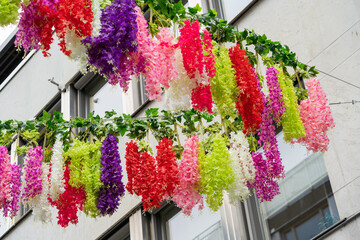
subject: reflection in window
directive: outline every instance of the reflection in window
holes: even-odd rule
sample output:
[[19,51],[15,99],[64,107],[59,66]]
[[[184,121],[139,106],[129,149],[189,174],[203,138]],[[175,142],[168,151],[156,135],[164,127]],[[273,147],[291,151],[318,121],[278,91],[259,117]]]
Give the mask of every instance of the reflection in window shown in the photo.
[[280,151],[282,155],[283,162],[285,169],[285,178],[279,181],[280,195],[276,196],[271,202],[266,202],[261,205],[262,211],[265,218],[271,235],[271,239],[276,240],[284,239],[288,240],[297,239],[295,240],[309,239],[334,224],[339,218],[326,168],[323,157],[321,153],[307,153],[306,148],[296,144],[291,146],[283,141],[283,135],[281,132],[277,137]]
[[90,110],[95,112],[95,115],[99,115],[100,117],[104,117],[105,115],[105,111],[108,111],[115,110],[116,113],[123,113],[123,102],[122,98],[123,94],[122,89],[117,85],[118,86],[113,86],[109,84],[105,84],[102,88],[93,95],[90,100]]
[[209,210],[206,206],[203,210],[199,210],[194,208],[191,217],[186,216],[181,212],[179,212],[169,220],[167,225],[168,229],[168,235],[170,240],[223,240],[224,238],[223,228],[222,227],[220,211],[214,213]]

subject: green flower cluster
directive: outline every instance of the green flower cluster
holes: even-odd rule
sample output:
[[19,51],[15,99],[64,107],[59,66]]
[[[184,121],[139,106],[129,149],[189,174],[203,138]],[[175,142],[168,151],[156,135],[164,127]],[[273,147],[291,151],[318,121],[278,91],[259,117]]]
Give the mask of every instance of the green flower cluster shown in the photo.
[[88,142],[82,142],[76,139],[75,139],[71,148],[66,152],[65,156],[69,158],[71,162],[70,167],[70,178],[69,183],[74,187],[78,188],[83,187],[85,191],[86,195],[86,200],[84,204],[84,210],[85,214],[92,217],[96,217],[100,215],[100,211],[97,209],[97,205],[99,194],[99,190],[102,185],[100,178],[101,174],[101,154],[100,150],[101,146],[100,140],[92,144]]
[[298,138],[303,137],[306,135],[303,123],[301,120],[299,113],[298,105],[297,101],[298,101],[294,88],[292,80],[287,76],[279,66],[275,66],[276,70],[278,70],[278,80],[280,84],[280,89],[281,87],[283,97],[282,99],[285,105],[286,109],[282,116],[282,120],[281,120],[283,128],[284,136],[284,141],[290,142],[294,138]]
[[18,14],[18,10],[20,6],[21,0],[0,0],[0,26],[5,26],[11,24],[15,24],[17,18],[19,13]]
[[205,151],[201,143],[199,146],[199,159],[200,181],[202,187],[201,192],[206,199],[207,204],[211,210],[216,211],[221,207],[223,200],[223,192],[228,191],[230,186],[234,183],[235,179],[234,173],[232,167],[232,163],[229,152],[226,146],[226,142],[224,138],[219,134],[214,137],[211,147],[211,152],[205,155]]
[[227,48],[223,46],[221,47],[219,46],[214,48],[213,52],[216,59],[215,63],[216,71],[216,76],[210,80],[211,88],[211,92],[219,113],[223,119],[227,115],[235,117],[235,111],[234,113],[236,98],[238,94],[239,90],[237,86],[235,75],[235,71],[232,67],[232,63],[229,56]]

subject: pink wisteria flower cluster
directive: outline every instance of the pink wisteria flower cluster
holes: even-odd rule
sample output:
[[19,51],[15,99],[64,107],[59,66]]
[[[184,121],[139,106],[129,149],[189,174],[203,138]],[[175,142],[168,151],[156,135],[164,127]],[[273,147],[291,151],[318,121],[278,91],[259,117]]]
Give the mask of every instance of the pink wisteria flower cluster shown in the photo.
[[204,207],[203,202],[203,196],[199,193],[200,181],[199,171],[198,154],[198,146],[199,140],[196,134],[186,140],[183,156],[179,164],[179,175],[180,183],[176,188],[174,192],[173,199],[182,210],[185,215],[190,215],[194,206],[198,205],[200,210]]
[[308,88],[309,99],[302,100],[299,107],[300,112],[300,116],[304,125],[306,136],[298,139],[296,141],[306,146],[308,150],[311,150],[315,152],[320,151],[327,151],[329,143],[329,139],[327,135],[327,131],[331,128],[335,127],[335,123],[331,114],[331,110],[328,104],[326,95],[323,89],[321,88],[319,79],[315,78],[312,78],[305,83]]

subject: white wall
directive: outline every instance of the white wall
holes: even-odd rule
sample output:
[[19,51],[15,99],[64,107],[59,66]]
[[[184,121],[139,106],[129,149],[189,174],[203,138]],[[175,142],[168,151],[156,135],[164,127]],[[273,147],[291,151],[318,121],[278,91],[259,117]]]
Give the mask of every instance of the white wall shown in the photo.
[[49,82],[48,79],[54,78],[54,81],[64,84],[72,78],[77,71],[77,67],[75,63],[68,59],[64,54],[59,51],[59,46],[54,42],[51,47],[50,52],[51,56],[46,58],[42,55],[41,51],[36,52],[29,60],[14,76],[4,88],[0,90],[0,120],[6,120],[10,119],[25,120],[32,119],[59,91],[56,85]]

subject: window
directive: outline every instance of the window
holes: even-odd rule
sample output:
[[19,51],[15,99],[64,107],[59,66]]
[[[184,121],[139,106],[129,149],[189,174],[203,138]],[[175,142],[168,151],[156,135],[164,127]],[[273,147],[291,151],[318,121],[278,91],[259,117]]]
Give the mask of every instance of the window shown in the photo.
[[101,240],[130,240],[130,228],[129,221],[127,220],[123,221],[119,222],[121,223],[116,224],[109,229],[108,231],[101,235],[98,239]]
[[[285,169],[285,178],[279,181],[280,195],[276,196],[271,202],[265,202],[259,206],[260,217],[265,224],[263,226],[265,234],[271,237],[272,240],[288,240],[292,239],[296,240],[309,239],[334,224],[339,218],[332,191],[324,161],[321,153],[308,153],[305,147],[295,144],[291,146],[283,141],[283,133],[281,132],[277,137],[280,151]],[[265,238],[256,238],[260,240]]]
[[203,4],[208,8],[206,9],[214,9],[218,13],[217,17],[221,19],[227,20],[229,24],[233,23],[252,6],[258,0],[241,0],[243,1],[235,0],[203,0]]
[[197,206],[193,208],[192,213],[190,217],[183,214],[179,208],[174,205],[176,204],[172,202],[166,203],[165,201],[160,209],[155,209],[153,213],[145,213],[143,222],[144,234],[145,239],[168,240],[209,240],[238,239],[244,239],[247,235],[245,226],[243,225],[244,221],[240,220],[241,216],[239,209],[240,204],[237,206],[230,205],[229,200],[225,197],[223,206],[218,211],[214,213],[205,205],[204,209],[198,210]]

